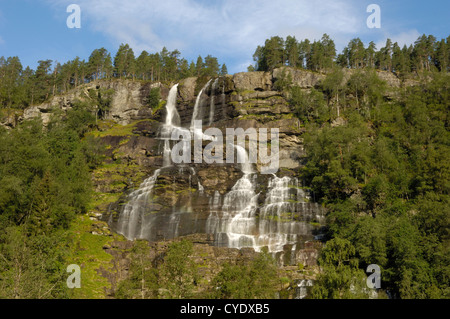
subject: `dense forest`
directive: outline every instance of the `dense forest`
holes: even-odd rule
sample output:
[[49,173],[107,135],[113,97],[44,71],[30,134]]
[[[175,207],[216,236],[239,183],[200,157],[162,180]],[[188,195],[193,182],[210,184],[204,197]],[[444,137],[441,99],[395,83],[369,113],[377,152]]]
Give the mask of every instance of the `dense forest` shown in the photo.
[[376,45],[372,40],[366,48],[360,38],[353,38],[339,55],[337,54],[334,41],[325,33],[320,40],[312,42],[307,39],[299,42],[294,36],[287,36],[286,39],[276,36],[266,40],[264,46],[258,46],[253,56],[256,65],[249,66],[248,71],[270,71],[276,68],[286,65],[315,71],[326,70],[336,65],[345,68],[357,69],[362,68],[373,68],[393,72],[399,76],[403,77],[413,72],[432,71],[439,71],[448,72],[450,67],[450,36],[446,39],[437,40],[434,36],[425,34],[418,38],[413,45],[400,47],[398,43],[388,38],[385,45],[377,51]]
[[225,64],[220,65],[216,57],[209,55],[204,58],[198,57],[196,63],[187,61],[178,50],[170,51],[164,47],[161,52],[152,54],[144,51],[136,58],[132,48],[127,44],[121,44],[113,60],[108,51],[104,48],[94,50],[87,61],[82,60],[78,57],[61,65],[59,62],[50,60],[40,60],[35,71],[29,67],[24,68],[21,63],[19,57],[0,57],[0,108],[7,108],[22,109],[30,105],[42,103],[52,96],[66,92],[73,88],[97,79],[122,79],[126,78],[135,80],[169,82],[192,76],[216,76],[220,74],[227,74],[227,68]]
[[[378,264],[382,270],[382,286],[396,296],[403,298],[438,298],[449,295],[450,256],[449,251],[449,183],[450,177],[449,154],[449,128],[450,74],[434,73],[429,82],[403,90],[397,99],[391,101],[381,98],[387,88],[369,69],[354,73],[343,90],[347,95],[332,90],[328,84],[342,71],[338,70],[328,76],[319,92],[313,90],[309,95],[300,93],[292,87],[292,103],[297,106],[299,116],[307,123],[305,139],[308,161],[302,175],[328,210],[328,241],[320,259],[325,273],[313,289],[315,297],[333,298],[347,294],[358,269],[366,269],[369,264]],[[345,119],[346,125],[333,125],[330,121],[326,99],[341,105],[341,117]],[[357,93],[356,85],[367,87]],[[317,98],[318,94],[328,96],[325,100]]]
[[[328,210],[326,242],[319,258],[321,272],[311,292],[311,298],[365,298],[368,294],[355,294],[355,289],[367,276],[364,271],[370,263],[381,266],[382,289],[397,298],[450,298],[449,182],[450,178],[449,108],[450,104],[450,37],[439,41],[433,36],[422,36],[411,46],[402,48],[388,39],[385,46],[377,51],[372,41],[366,49],[360,39],[353,39],[338,56],[333,41],[325,34],[320,41],[298,41],[293,37],[273,37],[257,48],[254,57],[256,64],[248,70],[270,71],[283,65],[323,72],[327,75],[319,86],[306,92],[292,85],[289,78],[279,79],[275,88],[289,95],[289,103],[305,129],[305,149],[309,159],[299,175],[313,191],[315,198]],[[91,201],[92,188],[90,175],[93,169],[102,163],[102,146],[88,132],[98,129],[91,104],[79,102],[63,116],[55,116],[45,129],[38,120],[24,122],[8,132],[0,126],[0,298],[71,298],[66,286],[66,268],[72,249],[73,235],[69,230],[76,216],[87,212]],[[127,78],[148,81],[174,81],[191,76],[215,76],[227,73],[226,67],[210,56],[189,64],[177,50],[150,54],[144,51],[137,59],[129,45],[121,45],[113,61],[105,49],[95,50],[86,63],[78,58],[61,65],[50,60],[40,61],[37,69],[23,68],[18,57],[0,58],[0,108],[22,109],[92,80]],[[130,276],[119,285],[115,298],[268,298],[273,297],[281,281],[272,257],[264,252],[252,264],[244,266],[228,265],[213,279],[213,288],[198,295],[193,295],[198,273],[187,257],[192,249],[192,243],[182,241],[171,246],[161,267],[156,268],[143,258],[144,246],[139,243],[134,248]],[[393,91],[376,74],[376,70],[393,72],[402,79],[414,79],[418,84]],[[353,69],[346,80],[344,69]],[[143,282],[150,286],[143,291]]]

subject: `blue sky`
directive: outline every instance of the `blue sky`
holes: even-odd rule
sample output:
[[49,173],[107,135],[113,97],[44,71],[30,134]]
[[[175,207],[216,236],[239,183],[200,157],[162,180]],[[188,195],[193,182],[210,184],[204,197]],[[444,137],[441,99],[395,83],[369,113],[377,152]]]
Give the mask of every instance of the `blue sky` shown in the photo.
[[[104,47],[114,55],[121,43],[130,43],[137,57],[143,49],[157,53],[164,45],[170,50],[179,49],[185,58],[196,61],[197,56],[211,54],[227,65],[230,73],[244,71],[252,61],[252,56],[256,46],[264,43],[265,39],[275,35],[295,35],[297,39],[320,39],[323,33],[328,33],[335,41],[339,53],[352,38],[359,37],[366,43],[374,41],[379,49],[388,37],[402,45],[412,43],[422,34],[432,34],[439,39],[450,36],[450,0],[411,1],[375,0],[327,0],[323,1],[301,0],[168,0],[161,1],[143,0],[126,1],[120,0],[0,0],[0,56],[19,56],[24,66],[28,65],[35,69],[38,60],[49,59],[63,63],[76,57],[87,59],[94,49]],[[72,3],[81,6],[81,29],[70,29],[65,25],[68,15],[66,7]],[[366,11],[367,6],[373,3],[381,7],[381,29],[369,29],[365,23],[369,15]]]

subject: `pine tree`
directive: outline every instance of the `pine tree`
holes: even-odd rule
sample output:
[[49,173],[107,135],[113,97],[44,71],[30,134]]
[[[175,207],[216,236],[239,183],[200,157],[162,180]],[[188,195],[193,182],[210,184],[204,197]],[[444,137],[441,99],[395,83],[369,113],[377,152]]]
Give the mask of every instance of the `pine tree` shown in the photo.
[[111,56],[105,48],[101,48],[99,49],[95,49],[91,54],[88,61],[87,66],[87,70],[88,78],[94,80],[98,79],[107,78],[110,74],[112,66],[111,63]]
[[204,72],[203,70],[204,75],[205,75],[213,77],[218,75],[220,71],[220,67],[218,61],[216,57],[211,57],[213,56],[209,55],[205,57],[204,64]]
[[295,37],[289,36],[286,38],[285,45],[285,50],[286,64],[293,67],[298,67],[300,64],[299,57],[300,59],[299,52],[299,45]]
[[114,59],[114,72],[115,76],[120,78],[125,77],[133,77],[134,79],[135,73],[135,59],[133,50],[129,46],[128,44],[121,44],[118,50]]
[[227,68],[225,64],[222,64],[221,68],[220,75],[224,76],[228,74],[228,72]]
[[374,42],[372,41],[371,41],[368,46],[365,53],[365,66],[372,68],[376,67],[375,66],[375,64],[376,54],[375,56],[376,50],[376,46]]
[[197,59],[196,65],[195,69],[196,67],[196,76],[198,76],[202,75],[204,66],[203,59],[200,55]]

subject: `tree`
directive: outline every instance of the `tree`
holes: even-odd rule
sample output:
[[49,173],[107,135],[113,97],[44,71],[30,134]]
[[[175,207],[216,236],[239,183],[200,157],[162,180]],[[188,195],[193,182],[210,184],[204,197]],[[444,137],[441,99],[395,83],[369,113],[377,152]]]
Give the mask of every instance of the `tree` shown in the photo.
[[224,76],[228,74],[228,72],[227,68],[225,64],[222,64],[221,71],[220,70],[220,75]]
[[119,299],[148,299],[157,297],[158,291],[158,274],[157,269],[153,268],[149,254],[150,250],[147,241],[136,241],[132,249],[130,256],[131,261],[129,271],[129,276],[124,280],[120,282],[114,296]]
[[194,73],[191,73],[189,65],[187,60],[183,58],[182,58],[179,63],[179,77],[182,78],[186,78],[194,75]]
[[295,37],[289,36],[286,39],[285,43],[285,47],[286,53],[285,52],[286,60],[287,58],[286,64],[293,67],[297,67],[301,65],[300,64],[299,57],[300,59],[299,50],[299,45]]
[[67,275],[64,268],[64,250],[60,243],[65,239],[59,234],[43,236],[28,236],[21,226],[15,226],[6,228],[0,237],[0,297],[11,299],[41,299],[68,298],[67,289],[65,282]]
[[150,79],[151,79],[151,63],[150,56],[148,52],[144,50],[145,51],[142,51],[138,58],[136,60],[136,74],[138,78],[143,80]]
[[336,56],[336,51],[334,42],[327,34],[323,34],[321,41],[321,44],[323,48],[323,58],[321,62],[321,68],[323,69],[327,69],[332,67]]
[[265,45],[263,49],[263,63],[260,64],[265,67],[264,71],[271,71],[276,68],[283,66],[285,64],[284,45],[284,39],[278,36],[276,36],[266,40]]
[[304,39],[306,40],[300,42],[299,45],[299,61],[300,67],[307,68],[307,61],[311,51],[311,44],[309,40],[308,39]]
[[277,286],[279,279],[276,263],[271,254],[264,250],[252,262],[250,265],[235,265],[225,264],[222,269],[213,280],[211,297],[219,299],[271,299],[275,298],[277,290]]
[[[254,71],[263,71],[267,69],[266,62],[264,58],[264,47],[258,45],[253,55],[253,59],[255,62],[255,66],[253,67],[252,65]],[[248,71],[251,72],[253,71]]]
[[160,89],[159,87],[151,88],[147,101],[148,106],[153,110],[157,108],[159,106],[161,97]]
[[192,296],[195,283],[197,279],[197,268],[190,256],[193,252],[193,246],[192,242],[185,240],[172,243],[169,247],[165,256],[163,265],[161,267],[162,285],[167,289],[166,294],[168,298],[176,298],[174,299],[188,298]]
[[339,100],[339,96],[343,91],[345,86],[344,79],[344,75],[343,71],[339,68],[335,68],[332,72],[328,74],[322,84],[323,89],[328,97],[328,104],[331,98],[335,97],[336,101],[337,111],[337,117],[341,116],[340,115]]
[[196,76],[198,76],[202,75],[202,71],[204,67],[203,59],[200,55],[197,59],[196,66]]
[[50,72],[51,68],[52,60],[41,60],[37,62],[40,63],[39,64],[36,70],[35,77],[34,81],[36,89],[36,102],[41,102],[45,101],[48,97],[50,93],[51,81],[51,77]]
[[107,78],[111,75],[112,71],[112,65],[111,56],[105,48],[101,48],[99,49],[95,49],[91,54],[88,61],[87,66],[87,70],[88,78],[94,80],[105,78]]
[[320,123],[322,123],[328,119],[327,109],[323,94],[315,89],[311,89],[309,93],[304,92],[299,86],[295,86],[290,89],[291,97],[289,101],[290,105],[295,109],[295,112],[299,119],[305,122],[315,120]]
[[211,55],[207,55],[209,56],[206,56],[204,62],[204,66],[203,75],[213,77],[218,75],[220,71],[220,67],[217,58],[211,56]]
[[363,271],[358,269],[358,261],[355,257],[355,249],[351,242],[345,239],[335,238],[327,242],[320,255],[319,259],[319,263],[323,270],[319,276],[311,292],[312,298],[319,299],[348,299],[363,298],[365,299],[369,297],[368,290],[365,286],[366,277]]
[[375,68],[376,52],[376,46],[374,42],[372,41],[370,41],[369,45],[366,50],[365,53],[365,66],[372,68]]
[[393,45],[392,50],[392,63],[393,71],[397,74],[403,76],[409,71],[408,65],[407,62],[407,58],[404,53],[406,51],[401,49],[400,48],[397,43],[396,41]]
[[114,72],[115,76],[120,78],[125,77],[133,77],[134,79],[135,73],[135,59],[133,50],[129,46],[128,44],[121,44],[118,50],[114,59]]
[[19,107],[24,97],[20,95],[24,93],[20,88],[21,75],[22,71],[22,65],[18,57],[10,57],[6,60],[2,57],[0,61],[0,72],[1,76],[0,87],[0,106],[7,107]]
[[348,59],[350,66],[350,68],[362,68],[364,65],[364,60],[366,53],[363,42],[358,38],[355,38],[350,41],[348,45]]
[[382,99],[383,94],[385,89],[385,82],[379,78],[374,70],[358,70],[354,72],[348,81],[347,85],[348,89],[348,93],[352,94],[356,98],[357,106],[370,107],[366,110],[370,112],[370,108],[376,106]]
[[445,39],[441,39],[441,41],[439,41],[437,45],[436,52],[435,64],[438,69],[442,72],[448,72],[449,63],[450,55],[449,46],[445,41]]

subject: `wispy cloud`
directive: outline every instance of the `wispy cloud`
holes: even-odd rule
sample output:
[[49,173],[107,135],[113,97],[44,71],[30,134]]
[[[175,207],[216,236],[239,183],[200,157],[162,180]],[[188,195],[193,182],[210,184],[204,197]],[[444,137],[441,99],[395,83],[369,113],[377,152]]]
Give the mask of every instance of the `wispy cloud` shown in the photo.
[[[415,29],[412,30],[395,34],[385,33],[385,37],[387,40],[387,38],[391,39],[394,44],[396,41],[401,48],[405,45],[408,46],[412,44],[419,38],[421,34]],[[386,42],[381,40],[376,43],[377,50],[385,46]]]
[[[159,1],[137,0],[133,1],[111,0],[78,0],[82,13],[83,25],[107,36],[116,44],[123,42],[130,44],[137,53],[145,49],[152,52],[161,50],[164,45],[170,50],[177,48],[182,51],[183,55],[193,57],[197,54],[212,54],[219,57],[221,61],[232,60],[235,65],[229,65],[229,71],[243,71],[242,65],[249,61],[257,45],[263,44],[265,40],[271,36],[278,35],[282,36],[293,35],[298,39],[320,39],[323,33],[327,33],[335,40],[337,48],[341,49],[359,32],[364,32],[365,27],[366,14],[356,0],[326,0],[319,3],[309,0],[250,0],[246,1],[236,0],[219,0],[215,1],[195,0],[171,0]],[[60,7],[69,5],[74,0],[46,0],[53,5]]]

